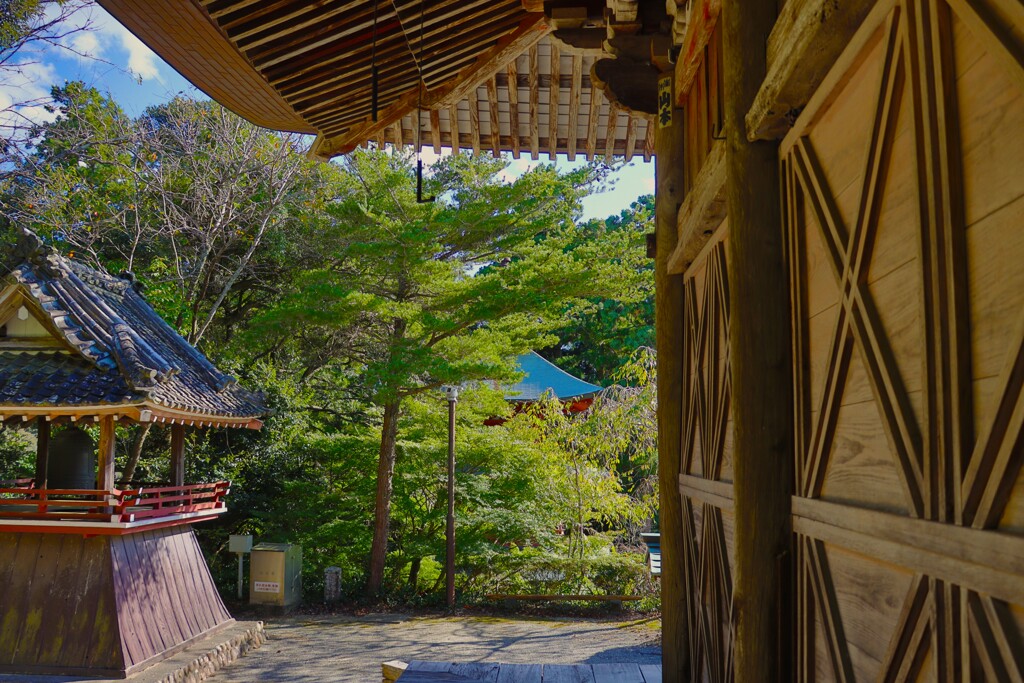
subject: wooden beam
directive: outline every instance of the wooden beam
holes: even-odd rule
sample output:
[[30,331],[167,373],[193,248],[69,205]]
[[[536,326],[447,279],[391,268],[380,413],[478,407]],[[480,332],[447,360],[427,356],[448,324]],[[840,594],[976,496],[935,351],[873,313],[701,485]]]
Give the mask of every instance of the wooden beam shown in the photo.
[[568,161],[575,161],[578,132],[578,118],[580,103],[580,94],[582,79],[582,56],[578,54],[572,54],[572,71],[570,88],[570,97],[568,117],[567,139]]
[[725,141],[717,140],[713,145],[705,161],[693,182],[679,211],[678,218],[678,245],[669,262],[670,273],[683,273],[697,257],[726,216],[726,156]]
[[453,153],[459,154],[461,150],[461,145],[459,124],[458,111],[458,102],[450,106],[448,110],[449,114],[449,124],[451,139],[451,145]]
[[404,148],[404,143],[403,122],[402,117],[398,117],[393,123],[392,128],[392,134],[393,144],[398,151]]
[[625,142],[624,157],[626,162],[631,161],[634,151],[636,139],[636,128],[637,118],[634,113],[629,113],[627,117],[627,129]]
[[792,500],[794,531],[887,563],[938,578],[1017,604],[1024,600],[1024,583],[1020,579],[1021,568],[1024,564],[1024,540],[1018,535],[999,531],[964,528],[958,525],[913,518],[885,512],[794,496]]
[[549,44],[551,52],[550,60],[549,105],[549,131],[548,135],[549,143],[549,159],[554,160],[558,150],[558,113],[560,97],[560,53],[556,44],[552,40]]
[[691,86],[704,57],[705,49],[712,36],[722,8],[722,0],[696,0],[690,10],[688,23],[676,64],[674,89],[677,106],[684,106]]
[[495,158],[500,158],[501,154],[501,137],[496,78],[497,77],[493,76],[486,82],[488,100],[489,126],[489,130],[492,149],[492,153]]
[[536,161],[539,157],[539,59],[538,48],[536,43],[529,48],[529,87],[530,91],[529,98],[529,125],[531,152],[531,158]]
[[468,93],[480,85],[482,81],[490,77],[535,44],[548,33],[548,27],[543,15],[530,14],[524,19],[516,30],[503,39],[491,50],[483,55],[471,66],[460,73],[453,83],[431,92],[431,103],[447,105],[465,98]]
[[644,141],[643,154],[645,162],[650,162],[654,152],[656,123],[650,120],[645,120],[645,137]]
[[598,128],[602,95],[600,90],[592,87],[590,90],[590,102],[587,127],[586,152],[588,160],[594,160],[596,151],[597,131]]
[[519,104],[518,91],[518,75],[517,60],[515,59],[509,62],[507,69],[508,83],[508,98],[509,106],[511,146],[512,155],[514,159],[518,159],[520,155],[520,135],[518,109]]
[[171,443],[170,460],[170,478],[172,486],[180,486],[184,485],[185,475],[185,436],[183,424],[172,424],[170,428]]
[[109,490],[115,487],[115,468],[116,436],[114,416],[105,415],[100,418],[100,434],[97,457],[97,489],[102,490]]
[[429,111],[429,118],[432,142],[434,153],[440,156],[441,150],[441,136],[439,112],[436,108]]
[[767,42],[768,72],[746,117],[746,125],[750,139],[781,138],[793,123],[795,116],[809,100],[873,7],[873,3],[861,2],[832,3],[828,0],[797,0],[785,3]]
[[[292,10],[269,17],[260,17],[260,21],[251,21],[255,18],[251,13],[247,13],[237,20],[218,25],[229,35],[230,40],[244,50],[249,50],[285,36],[293,36],[304,29],[320,25],[332,18],[349,12],[362,4],[362,0],[351,0],[346,3],[340,3],[333,6],[317,6],[304,3],[292,4]],[[235,31],[233,29],[243,21],[252,27],[245,30]],[[275,27],[288,22],[294,18],[299,21],[293,21],[279,31],[270,31]],[[378,22],[388,17],[378,15]],[[264,34],[257,38],[248,39],[259,34]],[[305,13],[305,18],[298,19]]]
[[374,123],[368,116],[361,122],[340,135],[318,139],[309,152],[311,156],[326,158],[351,151],[361,141],[374,135],[377,130],[391,125],[395,118],[403,116],[421,102],[427,108],[454,106],[477,88],[483,80],[498,70],[506,67],[508,62],[537,43],[549,30],[542,16],[530,14],[522,21],[517,29],[499,41],[496,46],[479,57],[476,62],[465,68],[442,85],[421,93],[416,89],[410,90],[379,114],[378,121]]
[[614,155],[615,145],[617,138],[617,122],[620,109],[617,103],[613,101],[609,103],[608,117],[606,125],[606,133],[604,142],[605,158],[610,162]]
[[[668,261],[676,246],[676,209],[684,194],[684,152],[685,130],[682,110],[675,109],[672,124],[658,130],[656,139],[655,252],[655,320],[658,372],[657,383],[657,401],[659,481],[659,518],[662,548],[661,594],[663,603],[662,628],[663,682],[682,683],[688,680],[689,668],[688,603],[691,598],[686,591],[682,506],[679,484],[681,462],[682,430],[681,423],[684,379],[683,278],[668,271]],[[609,121],[614,121],[618,110],[613,102]],[[614,142],[615,135],[607,135],[606,150]]]
[[48,462],[50,435],[50,422],[44,417],[36,417],[37,437],[35,483],[36,488],[48,488],[47,484],[48,478]]
[[480,126],[479,103],[477,88],[473,88],[469,93],[468,101],[469,105],[469,117],[472,149],[475,156],[478,156],[480,152]]
[[747,139],[744,118],[768,69],[764,46],[776,18],[775,4],[725,0],[722,12],[722,33],[724,52],[724,112],[726,140],[726,191],[729,227],[727,247],[730,313],[729,336],[734,434],[733,467],[735,494],[735,577],[733,599],[735,610],[735,680],[785,683],[794,680],[791,656],[792,632],[788,593],[792,553],[791,500],[793,481],[792,389],[789,296],[781,215],[777,143],[752,142]]

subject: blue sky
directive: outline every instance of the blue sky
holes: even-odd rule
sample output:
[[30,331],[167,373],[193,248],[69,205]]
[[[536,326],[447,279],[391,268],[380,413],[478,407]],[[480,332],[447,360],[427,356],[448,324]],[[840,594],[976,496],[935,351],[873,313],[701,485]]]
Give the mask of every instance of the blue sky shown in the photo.
[[[198,98],[206,97],[99,7],[93,6],[74,17],[75,25],[89,24],[90,30],[72,34],[66,40],[66,48],[44,47],[20,57],[21,71],[0,84],[0,110],[16,102],[29,102],[45,96],[52,85],[71,80],[80,80],[110,95],[131,115],[138,115],[148,106],[166,101],[181,93]],[[639,196],[654,192],[654,164],[635,159],[610,174],[604,191],[587,198],[584,206],[585,218],[601,218],[618,213]],[[22,116],[43,121],[49,116],[41,106],[28,106],[21,109]],[[525,171],[533,163],[528,159],[512,160],[507,175],[513,177]],[[556,162],[559,167],[568,169],[582,162],[571,164],[561,155]],[[425,162],[432,156],[424,153]]]

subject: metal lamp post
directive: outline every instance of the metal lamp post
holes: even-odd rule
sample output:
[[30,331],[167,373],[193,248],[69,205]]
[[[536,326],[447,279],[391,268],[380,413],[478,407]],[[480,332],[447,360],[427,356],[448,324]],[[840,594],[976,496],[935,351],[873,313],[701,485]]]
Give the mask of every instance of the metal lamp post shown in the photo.
[[449,610],[455,607],[455,442],[455,413],[459,387],[447,385],[444,389],[448,402],[449,411],[448,430],[447,494],[446,553],[446,604]]

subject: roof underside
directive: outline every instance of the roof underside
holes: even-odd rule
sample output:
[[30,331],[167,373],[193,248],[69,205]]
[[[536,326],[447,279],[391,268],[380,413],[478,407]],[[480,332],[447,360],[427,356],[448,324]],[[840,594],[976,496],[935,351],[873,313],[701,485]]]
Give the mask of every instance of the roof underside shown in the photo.
[[[316,152],[326,157],[371,141],[513,153],[586,155],[651,156],[654,132],[645,119],[609,104],[589,80],[593,55],[559,50],[541,12],[526,12],[522,0],[218,0],[100,0],[100,4],[201,90],[242,116],[265,127],[319,135]],[[373,117],[373,67],[377,72],[377,121]]]

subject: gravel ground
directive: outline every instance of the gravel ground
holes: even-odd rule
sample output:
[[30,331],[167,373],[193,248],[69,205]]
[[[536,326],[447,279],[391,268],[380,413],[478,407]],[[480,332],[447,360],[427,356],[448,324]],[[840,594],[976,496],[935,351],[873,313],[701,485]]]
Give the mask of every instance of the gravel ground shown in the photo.
[[382,662],[392,660],[421,660],[467,662],[487,661],[505,663],[660,663],[660,620],[644,619],[630,621],[572,618],[427,617],[398,614],[375,614],[366,616],[286,617],[266,621],[269,639],[263,647],[233,663],[208,680],[212,683],[289,682],[379,682]]

